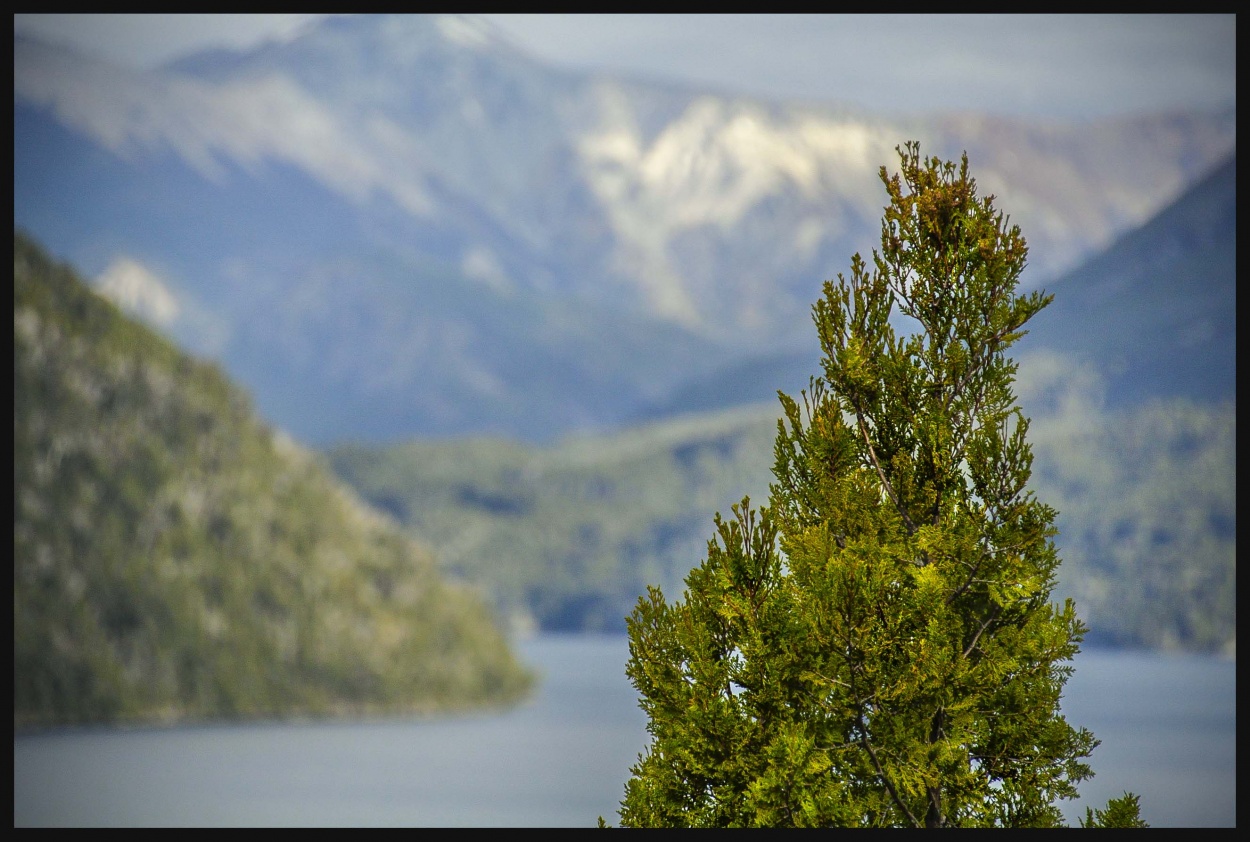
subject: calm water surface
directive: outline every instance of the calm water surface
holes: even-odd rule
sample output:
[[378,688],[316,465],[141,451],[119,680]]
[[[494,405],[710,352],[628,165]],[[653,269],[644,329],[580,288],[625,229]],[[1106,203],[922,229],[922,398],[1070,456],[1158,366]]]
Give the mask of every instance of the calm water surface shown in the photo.
[[[520,644],[524,654],[546,677],[530,703],[506,713],[427,721],[224,725],[132,730],[68,730],[14,738],[14,826],[246,826],[594,826],[598,815],[613,823],[630,767],[646,744],[645,720],[623,670],[629,651],[624,637],[544,636]],[[1090,728],[1103,742],[1091,760],[1098,777],[1082,786],[1083,797],[1096,806],[1127,789],[1142,795],[1143,816],[1155,826],[1235,826],[1235,663],[1211,658],[1092,651],[1080,655],[1063,704],[1070,721]],[[1084,803],[1065,808],[1071,821],[1083,813]]]

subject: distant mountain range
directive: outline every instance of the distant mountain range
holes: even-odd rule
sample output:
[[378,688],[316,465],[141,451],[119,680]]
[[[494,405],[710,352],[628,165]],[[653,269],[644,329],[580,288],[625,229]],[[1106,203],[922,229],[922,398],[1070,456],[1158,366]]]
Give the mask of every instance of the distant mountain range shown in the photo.
[[[1235,112],[1166,114],[1067,124],[965,114],[896,119],[844,108],[791,105],[559,70],[529,58],[472,17],[366,15],[329,19],[297,39],[244,52],[211,51],[152,72],[133,72],[14,36],[14,223],[95,278],[97,285],[193,350],[212,355],[253,392],[263,415],[305,441],[390,441],[417,435],[487,433],[533,440],[753,400],[785,369],[812,372],[817,358],[808,313],[822,283],[875,244],[884,195],[876,170],[896,164],[893,147],[909,139],[948,159],[966,149],[982,192],[993,192],[1031,243],[1028,283],[1055,289],[1069,335],[1038,329],[1036,340],[1072,350],[1107,324],[1093,281],[1071,273],[1221,166],[1235,151]],[[1165,271],[1152,286],[1161,298],[1129,308],[1102,341],[1132,350],[1133,326],[1166,337],[1175,325],[1150,319],[1188,303],[1208,313],[1222,299],[1166,283]],[[1187,353],[1223,353],[1228,324],[1190,314]],[[1153,261],[1168,235],[1155,231],[1127,259]],[[1212,237],[1236,222],[1211,209]],[[1150,342],[1167,368],[1172,339]],[[1194,382],[1179,368],[1169,382]]]

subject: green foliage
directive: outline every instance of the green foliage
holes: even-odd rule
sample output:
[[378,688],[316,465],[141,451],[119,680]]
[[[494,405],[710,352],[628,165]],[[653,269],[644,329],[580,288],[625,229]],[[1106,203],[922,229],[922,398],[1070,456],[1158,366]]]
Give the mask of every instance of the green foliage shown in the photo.
[[706,541],[702,533],[710,514],[740,498],[743,488],[766,490],[775,411],[752,408],[715,415],[675,420],[610,435],[567,439],[546,448],[495,440],[416,441],[381,449],[345,444],[328,451],[335,472],[375,506],[389,512],[432,546],[447,572],[474,583],[492,596],[501,612],[523,626],[531,622],[546,630],[624,631],[624,619],[648,582],[678,585]]
[[127,318],[23,236],[15,234],[14,271],[14,727],[96,722],[445,710],[513,702],[527,690],[530,678],[515,661],[490,612],[474,593],[442,579],[431,556],[333,480],[322,462],[255,418],[248,399],[213,366],[187,357],[162,337]]
[[[628,826],[1056,826],[1063,820],[1055,801],[1074,798],[1098,740],[1060,715],[1059,699],[1085,631],[1071,600],[1060,606],[1050,601],[1059,560],[1053,544],[1055,512],[1027,490],[1032,460],[1027,420],[1016,406],[1012,385],[1017,367],[1005,354],[1049,298],[1014,293],[1027,253],[1020,231],[977,192],[967,166],[920,158],[916,144],[900,150],[902,177],[880,173],[890,199],[872,272],[854,255],[850,278],[827,283],[813,313],[823,350],[823,373],[797,401],[782,394],[769,505],[753,511],[747,498],[718,527],[703,564],[689,573],[684,601],[671,604],[653,587],[628,620],[632,655],[627,670],[648,716],[652,744],[633,769],[619,815]],[[891,320],[894,309],[919,327],[908,337],[896,336]],[[1107,806],[1121,822],[1128,807]]]
[[1080,823],[1082,828],[1135,828],[1148,826],[1140,817],[1139,797],[1126,792],[1122,797],[1109,800],[1106,809],[1087,808],[1085,817]]

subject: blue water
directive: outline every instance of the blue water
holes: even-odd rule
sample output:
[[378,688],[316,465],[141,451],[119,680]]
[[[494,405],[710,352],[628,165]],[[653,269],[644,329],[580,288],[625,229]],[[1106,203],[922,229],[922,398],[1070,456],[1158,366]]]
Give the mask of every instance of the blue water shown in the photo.
[[[593,826],[600,815],[613,823],[630,767],[646,744],[645,721],[624,672],[628,644],[622,637],[542,636],[522,644],[522,652],[547,676],[532,702],[506,713],[426,721],[268,723],[126,730],[76,729],[14,737],[14,826]],[[1103,742],[1091,760],[1097,775],[1081,791],[1095,807],[1128,788],[1142,796],[1143,816],[1154,826],[1236,826],[1235,663],[1211,658],[1094,651],[1080,655],[1063,705],[1070,722],[1090,728]],[[1084,813],[1084,802],[1064,808],[1071,821]]]

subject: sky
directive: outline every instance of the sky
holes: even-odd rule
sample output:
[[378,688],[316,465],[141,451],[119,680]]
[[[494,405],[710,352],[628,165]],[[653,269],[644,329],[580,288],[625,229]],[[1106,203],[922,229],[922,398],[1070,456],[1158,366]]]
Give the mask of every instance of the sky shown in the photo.
[[[1138,112],[1235,105],[1236,23],[1234,14],[1174,15],[820,15],[482,14],[507,38],[537,58],[571,68],[618,71],[649,79],[681,82],[717,90],[776,98],[852,104],[887,113],[964,110],[1059,119],[1084,119]],[[58,41],[133,67],[148,68],[209,46],[247,48],[270,38],[290,38],[322,16],[305,14],[252,15],[14,14],[14,31]]]

